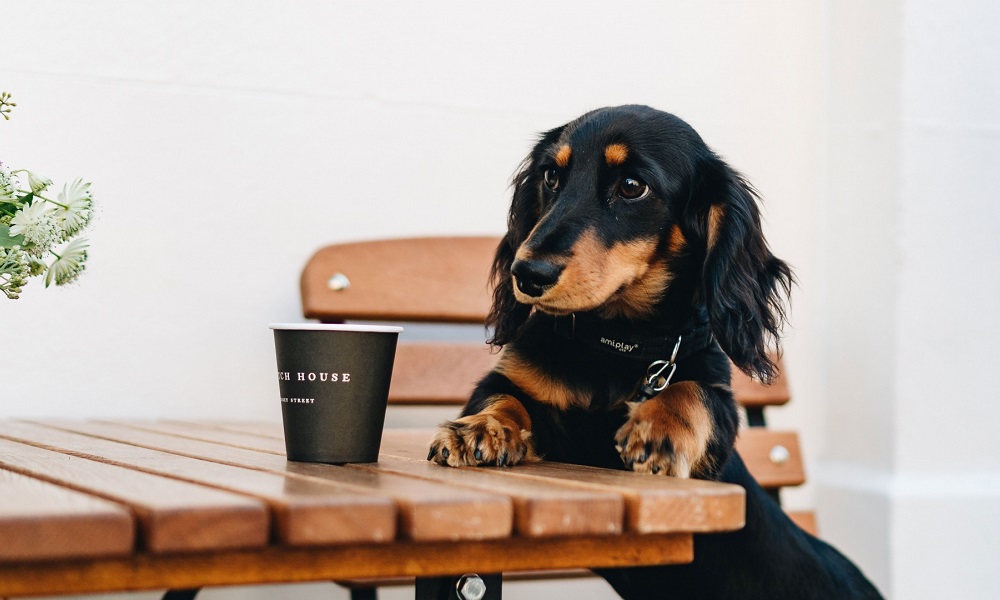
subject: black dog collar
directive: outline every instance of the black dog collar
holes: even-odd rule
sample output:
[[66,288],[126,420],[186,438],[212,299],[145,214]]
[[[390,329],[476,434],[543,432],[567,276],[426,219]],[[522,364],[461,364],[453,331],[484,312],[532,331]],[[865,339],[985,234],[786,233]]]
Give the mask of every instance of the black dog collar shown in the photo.
[[563,338],[579,342],[594,349],[644,361],[655,361],[671,357],[679,336],[683,340],[674,360],[682,359],[710,346],[714,338],[707,319],[690,320],[682,326],[669,330],[643,329],[625,321],[607,321],[583,314],[573,314],[562,316],[545,315],[553,322],[553,331]]

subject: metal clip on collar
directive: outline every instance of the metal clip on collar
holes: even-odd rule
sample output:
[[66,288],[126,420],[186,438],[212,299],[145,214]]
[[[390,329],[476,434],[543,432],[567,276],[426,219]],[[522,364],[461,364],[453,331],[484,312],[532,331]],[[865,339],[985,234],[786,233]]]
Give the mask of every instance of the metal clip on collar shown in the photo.
[[[647,374],[644,383],[639,389],[633,401],[642,402],[653,397],[668,386],[676,370],[677,366],[675,361],[682,341],[682,336],[678,336],[677,342],[674,347],[669,360],[658,360],[651,363],[647,369]],[[665,376],[662,374],[669,369]]]

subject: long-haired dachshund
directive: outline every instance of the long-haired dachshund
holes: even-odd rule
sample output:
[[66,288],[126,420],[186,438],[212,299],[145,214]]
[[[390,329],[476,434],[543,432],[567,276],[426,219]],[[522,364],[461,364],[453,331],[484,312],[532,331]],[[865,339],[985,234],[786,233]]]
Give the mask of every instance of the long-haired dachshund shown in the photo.
[[876,598],[880,595],[855,566],[833,548],[800,530],[754,480],[733,448],[740,419],[730,387],[730,363],[766,382],[776,373],[768,349],[775,349],[784,319],[784,301],[794,280],[789,266],[771,253],[763,237],[755,192],[743,177],[712,152],[688,124],[672,115],[640,105],[598,109],[544,134],[516,174],[507,232],[497,250],[492,269],[494,293],[488,324],[493,331],[490,343],[503,349],[496,367],[479,382],[459,419],[443,424],[432,443],[428,459],[444,465],[513,465],[537,458],[680,477],[692,477],[736,483],[748,489],[746,528],[734,533],[696,536],[695,562],[689,565],[609,570],[600,572],[625,598]]

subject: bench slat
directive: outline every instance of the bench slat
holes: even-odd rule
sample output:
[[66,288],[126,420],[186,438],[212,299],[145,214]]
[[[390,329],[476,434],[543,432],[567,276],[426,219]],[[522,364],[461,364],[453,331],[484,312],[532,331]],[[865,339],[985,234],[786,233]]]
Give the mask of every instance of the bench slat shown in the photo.
[[265,506],[259,501],[222,491],[72,456],[0,438],[0,467],[128,505],[138,517],[144,546],[152,553],[162,553],[264,546],[268,541],[269,516]]
[[470,396],[475,384],[493,368],[499,356],[486,343],[401,343],[397,348],[389,394],[389,402],[393,404],[445,404],[464,405]]
[[818,536],[818,528],[815,511],[800,510],[786,511],[791,520],[804,530],[814,536]]
[[760,407],[784,405],[791,399],[787,379],[784,373],[784,365],[780,359],[772,356],[779,368],[777,375],[769,385],[765,385],[759,381],[750,377],[733,366],[731,385],[734,396],[739,403],[746,407]]
[[[773,489],[788,486],[797,486],[803,484],[806,480],[802,456],[797,433],[788,431],[775,431],[752,427],[741,430],[736,442],[736,448],[750,471],[762,487]],[[784,458],[784,462],[774,460]],[[785,448],[783,453],[779,448]]]
[[120,505],[7,470],[0,470],[0,562],[52,559],[71,557],[89,558],[130,554],[134,545],[135,537],[135,523],[127,509]]
[[[476,383],[496,364],[499,357],[486,343],[400,342],[397,348],[389,394],[389,403],[394,404],[419,405],[464,405],[470,396]],[[779,360],[779,373],[770,385],[765,385],[732,367],[732,389],[737,402],[747,407],[759,407],[783,405],[789,401],[790,395],[786,377],[782,373]]]
[[146,448],[224,464],[325,481],[391,499],[396,503],[400,514],[399,533],[406,538],[416,540],[488,539],[509,536],[512,526],[512,509],[510,499],[500,495],[454,487],[445,487],[406,477],[372,473],[348,467],[286,461],[283,448],[280,453],[253,450],[172,435],[120,424],[89,421],[47,421],[48,424],[65,430],[127,443]]
[[[446,237],[383,240],[342,244],[322,248],[314,254],[304,268],[300,282],[304,317],[327,321],[356,320],[484,323],[490,300],[487,286],[490,267],[499,237]],[[337,291],[329,289],[328,281],[338,272],[350,280],[350,288]]]
[[252,496],[268,503],[274,514],[274,527],[277,539],[292,545],[308,545],[359,542],[385,542],[395,538],[396,520],[396,506],[388,499],[316,481],[253,470],[194,459],[26,423],[1,422],[0,434],[9,438],[28,441],[55,451]]

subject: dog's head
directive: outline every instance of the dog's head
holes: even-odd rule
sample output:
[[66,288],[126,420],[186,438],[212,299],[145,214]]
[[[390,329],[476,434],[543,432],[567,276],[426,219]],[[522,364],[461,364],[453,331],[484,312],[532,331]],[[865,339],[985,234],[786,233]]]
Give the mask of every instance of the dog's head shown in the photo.
[[512,340],[533,308],[552,314],[592,311],[606,318],[675,319],[703,304],[721,346],[738,367],[767,381],[776,368],[767,353],[769,344],[776,344],[784,318],[782,292],[787,294],[793,279],[789,267],[770,252],[762,234],[756,194],[743,178],[713,153],[689,125],[673,115],[642,106],[624,106],[596,110],[543,135],[513,179],[514,193],[506,232],[493,263],[494,299],[488,323],[495,329],[490,343],[500,346]]

